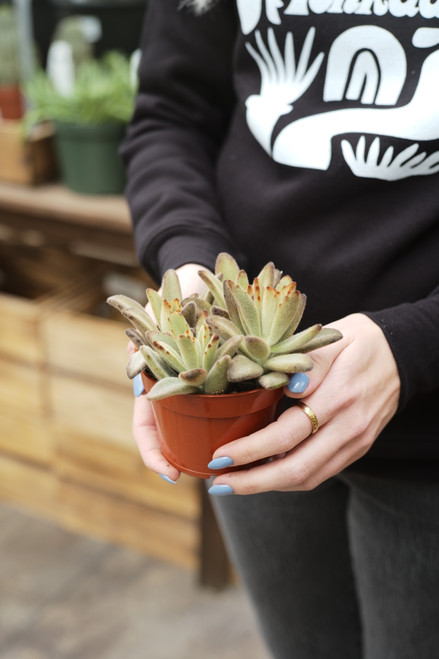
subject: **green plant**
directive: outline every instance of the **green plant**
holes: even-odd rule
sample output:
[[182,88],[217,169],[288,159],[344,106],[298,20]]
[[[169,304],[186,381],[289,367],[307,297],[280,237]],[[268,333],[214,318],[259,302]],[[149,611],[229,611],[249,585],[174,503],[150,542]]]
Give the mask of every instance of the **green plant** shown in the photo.
[[11,6],[3,5],[0,8],[0,86],[10,86],[17,85],[20,80],[20,63],[18,41],[15,11]]
[[28,126],[47,121],[57,121],[89,124],[107,122],[115,122],[128,123],[133,112],[136,90],[131,81],[129,58],[117,51],[109,51],[99,60],[85,60],[78,67],[73,95],[64,96],[57,91],[47,74],[40,69],[27,85],[25,91],[31,106],[26,118]]
[[157,381],[148,394],[150,401],[178,394],[201,393],[213,394],[226,393],[241,383],[250,382],[253,386],[273,389],[286,385],[292,373],[311,370],[313,362],[306,353],[339,340],[342,336],[338,330],[325,328],[317,324],[295,335],[306,304],[306,296],[300,293],[290,276],[284,276],[269,262],[250,285],[247,275],[230,255],[221,252],[216,261],[215,274],[205,271],[198,272],[208,288],[205,296],[193,295],[183,300],[178,276],[174,270],[168,270],[163,277],[161,295],[152,289],[146,291],[155,320],[145,310],[141,304],[124,295],[113,295],[106,301],[119,310],[132,326],[126,333],[138,349],[129,359],[127,367],[128,377],[132,378],[147,369]]

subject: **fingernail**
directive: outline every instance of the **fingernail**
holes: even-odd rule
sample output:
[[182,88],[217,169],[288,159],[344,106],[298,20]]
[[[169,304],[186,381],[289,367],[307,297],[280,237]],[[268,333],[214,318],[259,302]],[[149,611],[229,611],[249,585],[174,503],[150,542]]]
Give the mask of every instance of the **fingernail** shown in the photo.
[[140,373],[134,377],[133,382],[133,387],[134,397],[138,397],[143,394],[145,390],[144,387],[141,374]]
[[171,478],[163,474],[159,474],[160,478],[161,478],[166,482],[174,485],[178,482],[171,479]]
[[306,389],[309,383],[309,378],[306,373],[300,372],[293,374],[287,386],[288,390],[293,393],[303,393]]
[[222,484],[220,485],[214,485],[208,489],[209,494],[214,495],[224,496],[225,495],[233,494],[234,492],[233,488],[229,485]]
[[210,469],[214,470],[221,469],[229,467],[233,465],[233,460],[229,457],[225,456],[223,457],[219,457],[214,459],[209,462],[208,467]]

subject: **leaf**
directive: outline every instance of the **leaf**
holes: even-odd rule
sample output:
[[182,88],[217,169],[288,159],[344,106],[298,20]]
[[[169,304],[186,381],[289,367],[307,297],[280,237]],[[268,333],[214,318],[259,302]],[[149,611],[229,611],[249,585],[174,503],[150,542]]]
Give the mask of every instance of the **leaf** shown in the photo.
[[122,310],[122,315],[127,318],[132,325],[143,334],[151,330],[155,330],[157,329],[156,325],[150,316],[146,312],[144,309],[136,307],[130,307]]
[[245,331],[245,334],[259,336],[261,335],[261,326],[259,316],[253,301],[246,291],[242,290],[238,285],[229,282],[230,288],[235,300],[238,310],[242,326]]
[[181,356],[169,345],[161,341],[157,340],[152,343],[152,347],[159,355],[171,368],[177,372],[181,372],[187,370],[187,368]]
[[296,284],[289,275],[284,275],[277,284],[275,288],[280,292],[284,287],[288,286],[293,285],[295,290]]
[[181,301],[182,297],[181,289],[179,279],[177,273],[174,269],[170,269],[165,272],[162,281],[162,286],[161,288],[162,296],[165,300],[172,301],[176,299]]
[[186,383],[193,387],[200,388],[206,380],[207,374],[207,370],[200,368],[197,368],[180,373],[178,377]]
[[270,353],[270,347],[267,342],[263,339],[255,336],[245,336],[241,344],[241,349],[245,351],[248,357],[260,363],[262,363],[266,361]]
[[131,354],[128,360],[126,371],[127,375],[129,379],[133,379],[135,377],[145,369],[147,365],[142,353],[138,351]]
[[264,291],[262,300],[261,315],[261,332],[263,338],[267,338],[270,334],[272,326],[278,305],[279,294],[275,289],[270,286],[267,286]]
[[210,340],[204,351],[202,361],[204,368],[209,372],[216,359],[218,349],[220,341],[220,338],[218,334],[214,334]]
[[213,274],[209,271],[205,270],[199,270],[198,273],[200,277],[206,285],[211,292],[214,297],[215,301],[218,306],[225,307],[225,302],[223,292],[223,285],[220,279]]
[[136,329],[134,328],[128,328],[125,332],[126,335],[136,348],[140,348],[141,345],[144,345],[145,341],[142,334]]
[[239,347],[241,343],[243,338],[241,335],[239,335],[228,338],[218,350],[216,358],[219,359],[223,357],[223,356],[227,354],[231,356],[235,354]]
[[195,327],[196,323],[197,315],[197,308],[195,302],[192,301],[185,303],[183,307],[181,312],[190,327]]
[[237,354],[232,360],[228,372],[228,378],[230,382],[238,382],[252,379],[260,377],[264,371],[263,367],[243,355]]
[[291,320],[294,316],[297,306],[297,297],[296,294],[285,297],[279,304],[272,323],[271,329],[267,338],[270,345],[277,343],[279,341],[291,324]]
[[169,377],[162,379],[155,383],[147,395],[147,399],[151,401],[158,400],[175,395],[184,395],[198,392],[198,389],[189,385],[179,378],[177,377]]
[[141,346],[140,351],[144,358],[148,368],[154,377],[158,380],[171,376],[175,376],[175,371],[168,366],[150,346]]
[[182,334],[189,336],[193,336],[191,329],[188,323],[185,318],[181,313],[175,311],[170,313],[169,319],[169,323],[172,334],[176,337]]
[[229,279],[235,282],[238,276],[240,270],[238,265],[235,259],[229,254],[225,252],[221,252],[217,257],[215,267],[215,275],[222,274],[223,276],[223,281]]
[[230,320],[232,321],[239,330],[240,333],[244,334],[246,333],[242,324],[238,308],[237,302],[234,295],[234,288],[233,290],[234,283],[229,280],[224,282],[223,291],[226,309],[227,309]]
[[187,370],[195,369],[200,367],[201,365],[198,359],[198,353],[196,347],[196,341],[195,337],[184,334],[185,335],[179,335],[176,339],[180,355],[182,359]]
[[268,286],[272,287],[274,286],[275,268],[273,262],[269,262],[263,267],[258,276],[260,284],[263,289]]
[[284,333],[280,340],[284,340],[293,334],[298,326],[302,318],[305,309],[306,303],[306,295],[302,294],[296,290],[294,294],[294,298],[296,299],[296,304],[295,309],[292,315],[291,321],[288,327]]
[[249,284],[249,282],[247,274],[244,270],[240,270],[238,276],[236,280],[236,284],[242,289],[245,291],[247,291]]
[[162,305],[160,320],[159,324],[161,331],[171,331],[169,319],[170,315],[172,311],[172,305],[168,300],[164,299]]
[[289,376],[284,373],[280,372],[276,372],[272,371],[261,376],[258,380],[259,385],[266,389],[274,389],[282,387],[287,385],[289,381]]
[[204,392],[207,394],[220,394],[226,392],[229,385],[229,382],[227,374],[232,360],[230,356],[226,354],[221,359],[217,360],[209,372],[204,384]]
[[178,350],[177,343],[175,339],[171,333],[162,332],[158,330],[154,331],[150,331],[146,334],[146,338],[151,347],[155,341],[161,341],[171,346],[174,350]]
[[322,329],[322,324],[317,324],[306,329],[299,333],[295,334],[284,340],[279,342],[276,344],[271,346],[272,353],[277,354],[281,354],[292,353],[300,351],[303,352],[302,348],[319,334]]
[[264,364],[264,368],[268,370],[286,373],[306,372],[313,368],[313,362],[311,358],[306,355],[300,354],[289,354],[287,355],[277,355],[268,359]]
[[119,294],[108,297],[106,301],[109,305],[115,308],[120,312],[124,309],[131,308],[138,308],[142,311],[145,311],[145,309],[140,303],[133,299],[125,295],[121,294]]
[[242,332],[240,330],[232,321],[222,317],[218,316],[209,316],[206,321],[209,326],[214,332],[219,334],[221,338],[228,339],[234,336],[242,336]]
[[260,285],[259,279],[256,277],[253,281],[253,300],[258,313],[261,318],[262,308],[262,300],[263,292]]
[[147,296],[157,322],[160,325],[161,314],[163,299],[158,292],[151,288],[147,288],[146,291]]
[[309,352],[328,345],[333,343],[343,338],[342,333],[337,330],[333,328],[323,328],[320,333],[311,340],[304,346],[300,350],[300,352],[305,353]]

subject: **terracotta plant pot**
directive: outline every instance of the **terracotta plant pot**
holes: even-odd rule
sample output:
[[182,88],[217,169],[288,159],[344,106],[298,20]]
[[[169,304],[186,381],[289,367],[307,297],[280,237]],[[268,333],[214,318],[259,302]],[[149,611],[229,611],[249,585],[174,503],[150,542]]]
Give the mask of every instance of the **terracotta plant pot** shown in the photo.
[[3,119],[17,120],[22,118],[24,113],[23,102],[21,91],[19,87],[15,85],[9,86],[0,86],[0,112]]
[[[279,402],[283,394],[282,388],[273,390],[257,389],[242,393],[213,395],[197,394],[173,396],[152,402],[160,439],[162,452],[172,465],[182,472],[197,477],[206,478],[231,470],[208,470],[207,465],[216,449],[225,444],[264,427],[275,419]],[[155,381],[142,372],[142,377],[146,392],[151,389]]]

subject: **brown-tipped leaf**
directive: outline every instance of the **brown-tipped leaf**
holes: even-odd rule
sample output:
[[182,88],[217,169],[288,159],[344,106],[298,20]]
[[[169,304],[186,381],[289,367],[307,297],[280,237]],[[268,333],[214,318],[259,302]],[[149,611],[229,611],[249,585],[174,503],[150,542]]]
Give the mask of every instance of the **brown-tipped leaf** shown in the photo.
[[227,374],[232,360],[230,356],[226,354],[222,358],[217,360],[209,372],[204,383],[204,392],[207,394],[218,394],[226,392],[229,382]]
[[261,376],[264,371],[263,367],[243,355],[236,355],[232,360],[228,372],[228,378],[230,382],[238,382],[257,378]]
[[223,282],[227,279],[234,281],[237,279],[240,269],[235,259],[229,254],[225,252],[221,252],[217,257],[215,267],[215,275],[222,274]]
[[138,351],[131,354],[128,360],[126,368],[126,372],[129,379],[133,379],[135,377],[145,369],[147,365],[142,353]]
[[305,353],[309,352],[328,345],[333,343],[343,338],[343,336],[341,332],[333,328],[323,328],[317,335],[304,346],[300,350],[300,352]]
[[207,374],[207,370],[200,368],[189,370],[185,372],[180,373],[178,377],[182,380],[187,384],[193,387],[200,388],[206,380]]
[[298,352],[298,351],[302,352],[302,348],[318,335],[322,328],[321,324],[316,324],[296,334],[294,334],[288,338],[272,346],[271,349],[272,353],[277,354],[284,354]]
[[261,335],[261,326],[258,312],[252,299],[247,292],[243,290],[237,285],[229,282],[231,292],[235,300],[242,326],[245,331],[245,334],[259,336]]
[[141,346],[140,350],[145,360],[147,367],[154,377],[158,380],[162,379],[166,377],[175,376],[175,371],[168,366],[157,354],[150,346]]
[[220,279],[213,274],[209,271],[205,270],[201,270],[198,272],[199,276],[206,285],[214,297],[217,306],[225,307],[225,304],[223,292],[223,285]]
[[246,336],[241,344],[241,348],[246,354],[249,358],[258,362],[261,363],[265,362],[268,357],[270,353],[270,347],[267,342],[263,339],[259,337],[253,336]]
[[147,398],[152,401],[161,399],[175,395],[182,395],[194,393],[199,391],[198,389],[189,385],[177,377],[169,377],[160,380],[155,384],[147,395]]
[[155,330],[157,329],[156,325],[150,316],[146,312],[145,310],[136,306],[123,309],[121,313],[125,317],[126,317],[133,326],[142,333],[145,333],[151,330]]
[[312,359],[306,355],[302,354],[289,354],[285,355],[277,355],[267,360],[264,365],[266,370],[288,373],[292,374],[297,372],[308,371],[312,369],[313,365]]
[[260,386],[266,389],[274,389],[282,387],[287,385],[289,381],[289,377],[285,373],[272,371],[261,376],[258,380]]
[[225,339],[231,338],[233,336],[242,336],[242,332],[232,321],[222,317],[218,316],[209,316],[206,322],[213,331],[218,334]]
[[178,276],[175,270],[170,269],[165,272],[162,281],[162,296],[165,300],[172,301],[175,299],[181,300],[182,296],[180,284]]

